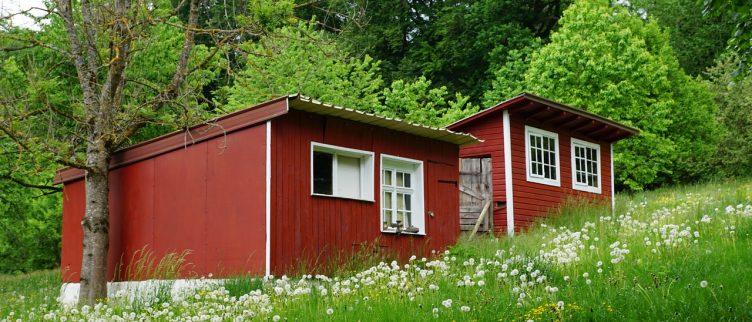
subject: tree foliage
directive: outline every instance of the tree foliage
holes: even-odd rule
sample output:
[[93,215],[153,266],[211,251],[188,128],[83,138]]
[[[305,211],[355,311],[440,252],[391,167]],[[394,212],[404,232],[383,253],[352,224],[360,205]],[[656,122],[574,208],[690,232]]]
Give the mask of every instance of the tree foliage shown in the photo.
[[499,100],[510,94],[509,89],[521,89],[573,105],[636,127],[642,131],[640,136],[619,143],[616,148],[615,163],[619,183],[631,189],[640,189],[665,183],[696,179],[702,176],[713,153],[717,128],[714,117],[716,108],[711,95],[705,85],[685,74],[680,68],[670,44],[668,34],[654,21],[648,21],[620,6],[612,6],[606,1],[578,1],[566,10],[560,22],[561,28],[551,36],[551,43],[531,54],[529,65],[520,83],[509,82],[505,73],[498,74],[497,86],[486,94],[486,100]]
[[725,131],[718,145],[718,151],[715,161],[720,173],[726,176],[752,176],[752,74],[740,78],[737,74],[741,63],[739,55],[730,53],[718,60],[717,64],[708,70],[708,84],[715,94],[715,98],[719,108],[718,117]]
[[460,92],[470,97],[473,103],[479,103],[484,90],[490,87],[492,76],[488,68],[495,63],[505,61],[508,51],[528,47],[535,37],[546,38],[556,24],[561,13],[571,1],[567,0],[514,0],[448,1],[420,0],[416,1],[346,1],[338,7],[344,12],[351,8],[361,10],[365,16],[364,23],[353,24],[342,30],[340,40],[350,54],[357,56],[367,54],[382,62],[383,75],[387,83],[401,79],[408,81],[424,76],[439,87],[444,86],[451,92]]
[[380,74],[380,62],[369,57],[353,58],[342,52],[326,32],[315,29],[313,23],[302,22],[297,24],[283,27],[256,42],[250,42],[243,45],[244,50],[252,54],[247,56],[244,69],[238,72],[233,85],[224,88],[216,95],[226,102],[224,110],[237,110],[284,94],[299,93],[333,104],[429,125],[444,125],[478,110],[469,104],[469,98],[457,93],[452,96],[446,87],[433,87],[431,81],[423,77],[413,81],[396,80],[386,88]]
[[383,81],[378,73],[379,63],[367,56],[361,59],[351,58],[343,53],[325,32],[315,30],[314,25],[304,22],[295,25],[285,26],[256,42],[249,42],[242,45],[243,50],[249,53],[246,58],[244,68],[237,72],[232,86],[224,87],[219,95],[226,100],[226,110],[235,110],[279,96],[299,92],[320,100],[347,107],[371,111],[378,104],[379,94],[383,85]]
[[670,43],[681,67],[690,75],[700,75],[713,64],[716,58],[725,51],[728,41],[732,36],[734,31],[733,15],[727,11],[711,15],[703,14],[703,5],[699,1],[693,0],[630,0],[629,7],[639,15],[646,15],[650,19],[655,19],[657,23],[667,31],[670,37]]

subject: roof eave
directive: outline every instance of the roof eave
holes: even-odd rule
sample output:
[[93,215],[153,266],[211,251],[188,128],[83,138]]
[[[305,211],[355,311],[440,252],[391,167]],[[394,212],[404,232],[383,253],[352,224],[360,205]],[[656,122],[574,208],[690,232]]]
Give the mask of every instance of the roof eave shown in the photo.
[[454,130],[480,119],[486,115],[512,107],[523,100],[527,100],[548,106],[597,121],[608,125],[628,133],[627,135],[618,139],[618,140],[639,134],[639,130],[616,122],[586,111],[560,103],[552,101],[536,95],[525,92],[523,92],[505,101],[499,103],[489,108],[464,118],[447,126],[447,129]]

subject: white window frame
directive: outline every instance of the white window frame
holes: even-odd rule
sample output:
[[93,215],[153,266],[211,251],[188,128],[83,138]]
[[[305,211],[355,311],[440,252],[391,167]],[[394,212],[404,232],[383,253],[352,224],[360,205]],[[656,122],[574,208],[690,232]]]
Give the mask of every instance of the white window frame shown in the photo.
[[[572,137],[571,142],[571,147],[570,151],[571,157],[572,181],[572,189],[599,194],[602,194],[602,177],[603,179],[601,164],[601,160],[602,158],[600,145],[598,144],[578,139]],[[580,146],[586,148],[590,148],[595,150],[597,155],[597,177],[598,187],[591,186],[586,183],[581,183],[577,181],[576,173],[577,171],[576,166],[577,166],[576,162],[575,149],[576,146]]]
[[[339,198],[365,201],[374,202],[374,160],[375,156],[374,152],[349,148],[338,146],[315,142],[311,142],[310,157],[310,190],[312,196]],[[360,197],[355,197],[340,195],[338,194],[337,161],[337,155],[360,158]],[[323,152],[333,154],[332,167],[332,195],[322,194],[314,192],[314,152]]]
[[[413,233],[400,231],[401,234],[420,235],[426,235],[425,209],[425,201],[424,193],[425,189],[424,176],[424,165],[423,161],[385,154],[380,154],[379,183],[379,224],[381,232],[386,233],[397,233],[397,228],[385,228],[383,224],[384,220],[384,208],[382,199],[384,195],[383,172],[386,169],[396,170],[402,172],[409,172],[411,175],[411,189],[413,192],[411,198],[411,220],[412,226],[418,228],[418,233]],[[396,209],[396,193],[392,200],[392,209]],[[391,181],[396,185],[396,177]]]
[[[557,133],[552,132],[525,125],[525,144],[526,166],[526,177],[527,181],[542,184],[560,187],[561,185],[561,172],[560,161],[561,157],[559,153],[559,138]],[[530,134],[546,137],[554,139],[554,153],[556,157],[555,164],[556,180],[550,179],[540,175],[533,174],[531,165],[532,159],[530,153]]]

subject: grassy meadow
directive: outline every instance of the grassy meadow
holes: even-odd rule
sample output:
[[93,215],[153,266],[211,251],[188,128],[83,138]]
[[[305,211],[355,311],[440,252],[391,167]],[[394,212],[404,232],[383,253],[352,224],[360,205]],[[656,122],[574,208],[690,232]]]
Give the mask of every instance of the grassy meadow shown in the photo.
[[0,320],[141,320],[238,321],[250,319],[311,321],[322,320],[353,321],[458,320],[498,321],[603,320],[752,320],[752,180],[669,188],[639,194],[618,196],[616,214],[612,215],[609,208],[572,204],[555,216],[534,226],[526,233],[510,238],[479,237],[470,241],[464,236],[456,246],[431,258],[415,258],[407,263],[385,262],[354,265],[331,276],[312,276],[284,277],[265,280],[251,277],[231,279],[223,287],[211,286],[170,299],[166,297],[127,300],[125,296],[111,298],[95,307],[61,307],[56,304],[60,281],[58,272],[46,271],[18,276],[0,276]]

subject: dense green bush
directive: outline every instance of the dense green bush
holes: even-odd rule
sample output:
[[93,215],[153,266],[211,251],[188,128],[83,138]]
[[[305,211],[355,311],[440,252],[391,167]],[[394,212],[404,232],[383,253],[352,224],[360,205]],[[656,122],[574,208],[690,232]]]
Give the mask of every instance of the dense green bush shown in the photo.
[[39,269],[56,267],[60,263],[60,258],[61,198],[60,194],[45,194],[36,190],[23,188],[7,182],[0,181],[0,273],[7,273],[26,272]]

